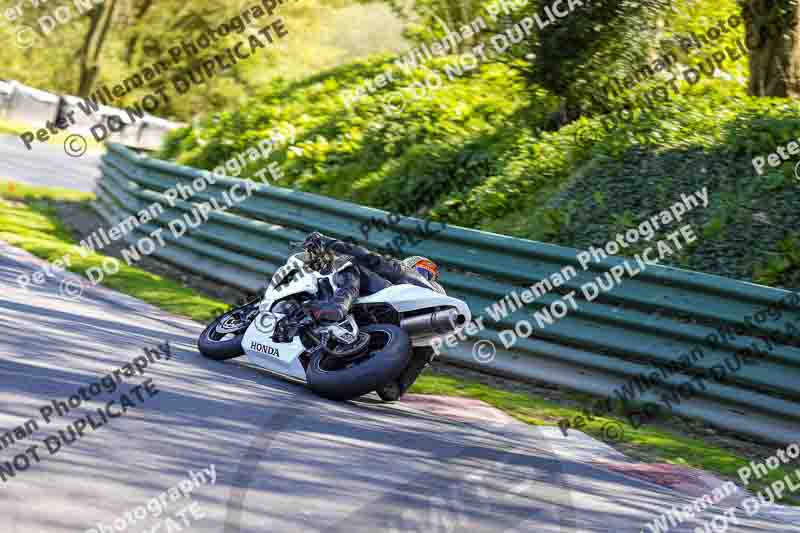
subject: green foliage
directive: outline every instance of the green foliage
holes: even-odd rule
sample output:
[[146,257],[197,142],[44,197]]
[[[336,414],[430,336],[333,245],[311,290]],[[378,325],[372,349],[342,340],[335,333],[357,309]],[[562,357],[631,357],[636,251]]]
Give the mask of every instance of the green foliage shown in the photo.
[[[726,48],[736,48],[736,40],[745,40],[744,21],[736,22],[736,17],[741,17],[741,8],[735,0],[704,0],[697,2],[678,2],[671,7],[668,16],[664,17],[664,27],[658,43],[657,55],[662,56],[671,52],[676,54],[681,63],[690,65],[695,63],[694,59],[710,50],[722,50]],[[689,39],[692,34],[708,37],[709,30],[713,32],[713,28],[719,29],[719,36],[706,48],[698,50],[694,48],[686,49],[681,46],[681,39]],[[725,70],[729,75],[746,79],[749,74],[747,61],[741,61],[734,67],[726,64]]]
[[780,241],[777,246],[777,253],[773,253],[771,258],[767,261],[765,265],[756,267],[755,278],[758,282],[770,285],[787,284],[785,285],[796,287],[800,286],[800,236],[788,237]]
[[483,7],[491,2],[484,0],[414,0],[410,2],[402,2],[398,0],[384,0],[393,10],[397,15],[407,23],[404,34],[406,38],[416,43],[430,42],[444,38],[449,31],[457,31],[461,27],[470,23],[483,14]]
[[[526,178],[532,153],[540,152],[535,158],[546,182],[550,167],[560,165],[552,148],[531,146],[537,135],[534,127],[543,120],[542,112],[530,106],[522,82],[505,67],[497,65],[450,80],[443,71],[449,60],[436,61],[403,83],[404,88],[438,71],[445,87],[423,93],[394,87],[395,94],[405,98],[405,108],[393,114],[386,106],[387,94],[367,96],[348,109],[342,99],[363,82],[389,67],[399,79],[403,74],[384,56],[369,61],[352,64],[299,83],[274,81],[255,105],[210,117],[200,128],[179,132],[168,141],[162,156],[205,168],[213,168],[258,141],[262,134],[278,124],[291,124],[300,132],[296,148],[275,156],[284,166],[286,177],[281,184],[409,213],[430,211],[432,217],[469,225],[480,218],[496,216],[522,191],[533,190],[541,185]],[[249,175],[269,163],[261,161],[246,169]],[[541,109],[549,103],[540,91]]]
[[721,234],[725,226],[726,221],[725,212],[720,212],[710,219],[703,227],[703,237],[712,239]]
[[[319,193],[401,213],[421,215],[453,224],[578,247],[604,243],[609,236],[674,202],[681,195],[707,186],[715,200],[711,207],[694,211],[689,219],[701,239],[692,253],[676,259],[676,264],[750,280],[766,254],[777,253],[784,229],[799,226],[800,187],[793,175],[793,160],[763,176],[756,175],[750,159],[800,136],[800,104],[785,99],[750,99],[734,81],[703,80],[669,101],[619,118],[608,116],[586,117],[555,132],[544,131],[546,111],[558,101],[541,89],[529,90],[519,73],[502,65],[490,65],[444,82],[443,88],[406,101],[402,110],[394,112],[385,106],[390,94],[409,94],[402,88],[444,68],[447,60],[436,62],[407,79],[393,65],[389,55],[347,65],[299,82],[277,80],[267,86],[258,100],[236,111],[211,115],[196,128],[179,132],[168,141],[162,156],[209,170],[264,138],[272,128],[293,124],[299,132],[297,147],[274,155],[287,175],[278,185]],[[344,102],[360,84],[388,68],[394,73],[395,84],[348,107]],[[790,261],[774,283],[785,284],[793,279],[796,269]],[[747,208],[768,211],[769,224],[754,220]],[[261,160],[244,170],[247,177],[269,163]]]
[[[669,4],[668,0],[648,0],[640,1],[618,0],[601,0],[580,8],[580,12],[555,22],[540,33],[533,80],[571,101],[579,100],[582,85],[613,74],[622,78],[645,60],[649,45],[657,31],[656,20]],[[540,16],[543,10],[539,8]]]
[[[384,4],[355,5],[349,0],[303,0],[303,2],[287,2],[271,17],[262,17],[243,33],[232,31],[228,36],[215,38],[209,47],[194,54],[183,53],[178,62],[164,75],[131,92],[113,104],[119,107],[134,104],[158,89],[165,88],[170,101],[154,113],[162,117],[189,121],[197,115],[219,109],[235,109],[247,98],[257,95],[262,86],[275,78],[298,79],[368,54],[383,52],[398,52],[404,45],[402,24]],[[170,62],[170,48],[192,41],[258,3],[250,0],[202,0],[191,2],[172,0],[116,0],[111,25],[97,57],[98,76],[93,86],[107,85],[111,87],[159,60]],[[40,31],[37,19],[51,15],[56,6],[53,2],[37,2],[38,8],[25,0],[22,19],[0,25],[0,38],[11,44],[0,51],[0,79],[13,79],[36,88],[60,94],[78,94],[81,76],[80,60],[91,26],[89,13],[57,26],[48,35]],[[288,33],[277,45],[268,47],[214,76],[210,81],[194,86],[185,94],[177,94],[169,80],[182,71],[201,68],[203,62],[261,29],[278,16],[282,17]],[[21,49],[14,46],[20,25],[28,26],[21,37],[35,39],[31,48]],[[0,21],[5,18],[5,8],[1,8]],[[69,7],[74,14],[76,9],[69,1]],[[105,8],[111,5],[111,1],[101,4]]]
[[[695,84],[681,83],[679,93],[670,90],[667,100],[635,106],[624,114],[596,112],[552,132],[550,112],[564,102],[559,87],[538,85],[518,61],[509,65],[490,63],[451,79],[442,71],[456,58],[435,60],[408,76],[393,65],[394,57],[387,55],[345,65],[302,80],[272,80],[256,99],[235,111],[218,113],[171,138],[162,156],[209,170],[256,143],[273,128],[291,124],[299,131],[297,146],[274,155],[286,174],[278,185],[319,193],[401,213],[420,215],[454,224],[577,247],[601,244],[612,234],[675,201],[678,196],[707,186],[715,198],[711,207],[694,211],[688,219],[702,240],[673,264],[753,280],[756,267],[774,254],[791,257],[778,249],[787,228],[800,226],[796,209],[800,196],[791,161],[758,177],[750,161],[800,136],[800,105],[790,100],[749,98],[745,89],[746,60],[725,65],[730,79],[703,78]],[[634,14],[632,26],[647,34],[636,18],[655,7],[617,3],[618,11],[604,15],[608,26],[586,45],[591,54],[569,56],[575,74],[565,81],[577,95],[599,85],[673,49],[689,32],[706,33],[738,10],[733,0],[718,2],[671,3],[670,10],[646,23],[658,36],[645,59],[632,44],[626,51],[604,47],[622,12]],[[703,50],[680,54],[677,71],[743,36],[741,23]],[[387,69],[392,75],[391,85],[352,102],[355,90]],[[796,268],[790,260],[770,279],[777,284],[795,283]],[[633,94],[651,90],[663,81],[656,77],[638,82]],[[268,164],[263,160],[247,167],[243,175],[251,175]],[[423,89],[438,74],[443,83],[440,90]],[[612,101],[608,107],[617,109],[622,100]],[[592,61],[607,65],[597,71]],[[402,110],[390,108],[402,100]],[[763,209],[769,216],[752,216]],[[565,20],[583,15],[577,11]]]

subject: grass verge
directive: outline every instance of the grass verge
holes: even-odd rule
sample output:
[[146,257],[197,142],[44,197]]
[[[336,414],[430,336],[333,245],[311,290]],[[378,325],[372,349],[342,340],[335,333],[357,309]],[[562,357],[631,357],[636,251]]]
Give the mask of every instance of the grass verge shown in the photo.
[[20,135],[22,133],[27,130],[15,124],[6,121],[0,120],[0,134],[16,135]]
[[[467,397],[481,400],[528,424],[554,426],[563,418],[572,420],[581,415],[586,422],[579,430],[607,443],[613,447],[634,457],[645,457],[654,462],[661,462],[696,467],[734,481],[740,486],[737,470],[751,461],[718,446],[710,445],[697,438],[683,436],[671,431],[644,425],[634,429],[623,417],[605,416],[595,416],[593,420],[587,420],[585,414],[578,409],[561,405],[526,394],[500,390],[477,382],[443,376],[422,375],[410,389],[411,393]],[[778,468],[759,480],[752,480],[746,488],[754,492],[774,481],[781,479],[795,470],[796,466],[792,468]],[[608,427],[623,428],[623,436],[610,442],[607,433]],[[783,503],[800,506],[800,498],[785,497]],[[579,395],[586,401],[587,395]]]
[[[19,136],[24,133],[29,131],[34,133],[43,126],[38,127],[16,122],[4,120],[0,120],[0,135],[5,134],[15,136]],[[54,135],[50,135],[46,143],[51,144],[63,144],[66,139],[72,133],[68,130],[63,130]],[[103,145],[94,140],[92,136],[83,135],[87,142],[87,150],[95,152],[103,150]],[[34,147],[40,141],[36,141],[33,144]]]
[[[89,203],[94,195],[63,189],[35,187],[9,182],[0,182],[0,238],[45,260],[51,261],[71,255],[71,271],[81,274],[90,266],[99,266],[105,256],[98,254],[83,255],[75,249],[76,242],[57,217],[51,201]],[[748,464],[748,460],[722,448],[658,428],[644,426],[634,429],[621,418],[597,416],[580,430],[601,440],[607,440],[604,427],[609,423],[624,424],[624,438],[610,445],[634,456],[645,456],[654,461],[685,465],[700,468],[728,479],[737,480],[737,469]],[[556,425],[561,418],[573,419],[583,414],[580,410],[537,398],[530,395],[496,389],[480,383],[449,377],[422,375],[410,391],[414,393],[468,397],[481,400],[528,424],[539,425]],[[200,321],[207,321],[228,307],[225,303],[199,295],[175,282],[123,263],[118,274],[106,277],[103,284],[110,288],[138,298],[168,311]],[[790,473],[794,469],[780,468],[772,471],[768,477],[752,482],[747,488],[755,490]],[[797,505],[798,501],[788,500],[784,502]]]
[[[51,262],[69,256],[68,270],[83,275],[89,267],[100,267],[105,256],[98,254],[79,251],[69,231],[61,224],[51,203],[57,201],[87,203],[93,199],[93,195],[64,189],[35,187],[9,182],[0,182],[0,239]],[[207,321],[222,312],[227,306],[223,303],[203,296],[173,281],[120,262],[120,270],[116,275],[104,277],[103,285],[118,291],[135,297],[168,311],[200,321]]]

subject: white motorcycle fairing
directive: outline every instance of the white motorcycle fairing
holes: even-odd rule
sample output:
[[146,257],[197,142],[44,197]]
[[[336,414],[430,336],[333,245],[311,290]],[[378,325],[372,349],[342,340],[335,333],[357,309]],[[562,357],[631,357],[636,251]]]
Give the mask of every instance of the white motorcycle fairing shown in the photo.
[[[290,262],[294,261],[294,268],[300,269],[301,275],[295,277],[285,285],[281,285],[281,276],[286,276],[292,269],[279,270],[273,277],[269,288],[265,293],[259,307],[259,313],[247,329],[242,340],[242,345],[247,361],[251,364],[269,371],[301,381],[306,383],[306,374],[299,357],[306,349],[299,336],[295,336],[289,344],[271,340],[274,324],[285,315],[271,312],[271,308],[277,301],[293,294],[305,293],[315,295],[319,289],[319,280],[328,279],[332,287],[336,288],[333,278],[337,272],[349,266],[348,262],[329,275],[323,275],[318,272],[309,270],[303,271],[302,266],[301,253],[290,257]],[[273,327],[263,327],[270,322]]]
[[[465,317],[464,324],[468,324],[471,320],[471,312],[466,303],[460,300],[432,290],[409,284],[400,284],[388,287],[371,295],[358,298],[355,304],[373,304],[388,303],[400,313],[405,313],[437,307],[444,308],[455,308],[457,312]],[[441,335],[434,333],[411,337],[413,346],[430,346],[432,340]],[[453,324],[454,332],[459,331],[464,327]]]
[[[306,349],[297,335],[288,343],[272,341],[273,326],[283,315],[271,311],[274,304],[290,295],[303,293],[314,295],[318,294],[320,281],[326,278],[335,291],[334,277],[337,272],[349,267],[350,263],[344,264],[331,274],[323,275],[315,271],[303,268],[302,254],[296,254],[289,259],[290,268],[283,268],[276,273],[259,306],[259,313],[245,332],[242,343],[247,361],[251,364],[277,374],[306,383],[306,374],[299,357]],[[370,304],[388,304],[400,314],[419,312],[428,309],[432,311],[450,308],[463,317],[462,325],[452,324],[454,333],[461,330],[471,321],[471,312],[465,302],[433,290],[409,284],[392,285],[371,295],[357,298],[353,305]],[[411,335],[412,346],[429,346],[434,338],[442,335],[434,332]],[[302,274],[281,286],[281,276],[287,275],[295,267]],[[347,338],[348,332],[333,325],[332,332],[341,339]],[[350,318],[354,336],[358,334],[358,325]]]
[[248,328],[242,340],[242,344],[247,361],[251,364],[288,377],[305,382],[306,378],[305,371],[299,357],[306,349],[298,336],[294,337],[290,343],[279,343],[271,340],[271,334],[265,333],[254,327],[256,320]]

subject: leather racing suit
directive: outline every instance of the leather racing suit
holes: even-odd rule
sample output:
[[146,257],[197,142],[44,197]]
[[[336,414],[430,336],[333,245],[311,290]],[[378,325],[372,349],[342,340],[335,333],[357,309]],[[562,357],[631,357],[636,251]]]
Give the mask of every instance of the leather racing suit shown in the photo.
[[353,303],[359,296],[372,294],[392,285],[406,283],[441,292],[441,288],[435,286],[418,273],[406,269],[400,261],[374,253],[365,248],[352,243],[334,239],[315,232],[307,237],[306,242],[315,241],[326,249],[334,252],[338,260],[349,261],[350,265],[336,272],[333,278],[335,289],[331,298],[308,303],[307,308],[317,321],[341,321],[348,313]]

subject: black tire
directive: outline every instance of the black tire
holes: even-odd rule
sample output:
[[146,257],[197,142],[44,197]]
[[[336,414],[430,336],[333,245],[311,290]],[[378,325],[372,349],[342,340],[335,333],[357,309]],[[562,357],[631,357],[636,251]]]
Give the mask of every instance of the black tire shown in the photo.
[[415,347],[413,350],[410,362],[398,378],[376,389],[377,393],[382,400],[386,402],[393,402],[399,400],[413,384],[433,359],[433,349],[429,347]]
[[240,307],[230,310],[214,320],[205,328],[198,339],[197,345],[200,352],[204,357],[218,361],[231,359],[243,355],[244,351],[241,344],[244,334],[249,324],[245,325],[241,330],[231,334],[226,338],[216,338],[220,336],[216,330],[218,325],[232,315],[256,304],[252,302]]
[[364,327],[360,331],[370,334],[371,342],[381,342],[382,346],[377,351],[373,351],[366,357],[351,366],[339,369],[324,369],[327,354],[319,353],[312,358],[306,372],[309,387],[316,393],[326,398],[339,401],[351,400],[373,391],[394,380],[404,371],[410,359],[412,351],[409,336],[402,328],[389,324],[378,324]]
[[383,402],[394,402],[399,400],[403,396],[404,392],[401,388],[398,378],[378,388],[376,392]]

